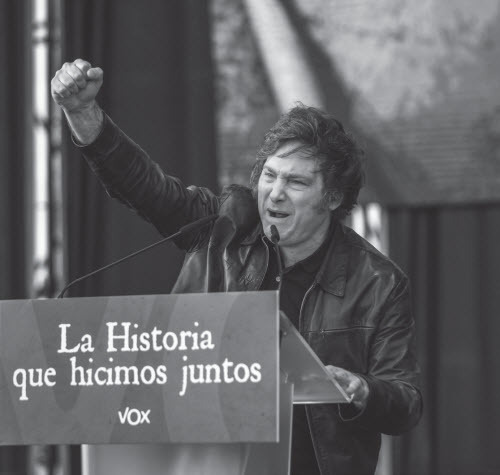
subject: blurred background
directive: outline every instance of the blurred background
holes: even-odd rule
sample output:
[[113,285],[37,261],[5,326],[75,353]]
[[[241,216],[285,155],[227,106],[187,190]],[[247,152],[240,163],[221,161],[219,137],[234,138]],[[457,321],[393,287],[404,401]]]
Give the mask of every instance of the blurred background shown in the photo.
[[[411,278],[425,408],[419,427],[399,438],[385,437],[378,475],[483,475],[500,473],[500,184],[500,0],[467,1],[349,0],[0,0],[0,299],[53,298],[64,283],[160,238],[153,228],[108,198],[72,145],[66,124],[50,100],[50,79],[65,61],[83,58],[105,69],[105,81],[98,100],[106,112],[164,168],[184,181],[218,190],[228,183],[247,183],[257,148],[266,130],[296,101],[321,107],[336,115],[362,144],[367,156],[367,184],[348,223],[396,261]],[[168,293],[182,262],[182,254],[167,245],[74,287],[71,296]],[[1,447],[0,474],[82,474],[80,447]]]

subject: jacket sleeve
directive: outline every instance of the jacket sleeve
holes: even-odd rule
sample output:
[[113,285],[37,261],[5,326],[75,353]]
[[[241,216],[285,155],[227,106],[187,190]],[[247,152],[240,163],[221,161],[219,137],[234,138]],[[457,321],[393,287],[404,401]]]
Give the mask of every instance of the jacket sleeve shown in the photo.
[[[205,216],[216,213],[218,209],[218,199],[211,191],[205,188],[192,186],[187,187],[178,179],[168,175],[153,161],[149,157],[147,153],[119,129],[107,115],[105,115],[103,129],[95,141],[89,145],[78,146],[92,169],[111,197],[115,198],[133,210],[156,227],[161,234],[165,236],[175,232],[182,226]],[[209,226],[205,226],[201,234],[189,235],[175,242],[180,248],[189,249],[198,246],[208,234]]]
[[368,429],[391,435],[397,435],[409,430],[415,426],[420,419],[423,407],[421,394],[418,388],[419,382],[419,369],[416,358],[415,329],[411,309],[409,283],[407,277],[402,277],[390,294],[383,308],[380,323],[369,352],[369,368],[367,374],[359,375],[365,379],[369,387],[369,394],[366,406],[361,412],[357,413],[351,405],[339,406],[341,418],[346,421],[355,421]]

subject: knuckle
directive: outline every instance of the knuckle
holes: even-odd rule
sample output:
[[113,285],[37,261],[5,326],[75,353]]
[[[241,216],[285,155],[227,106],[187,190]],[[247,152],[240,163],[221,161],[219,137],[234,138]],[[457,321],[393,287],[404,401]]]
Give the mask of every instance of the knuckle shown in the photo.
[[80,82],[84,80],[84,77],[82,72],[77,66],[73,66],[68,72],[73,79]]
[[68,78],[67,73],[63,73],[58,76],[58,79],[62,85],[67,86],[68,80]]
[[79,68],[90,68],[90,66],[91,66],[89,62],[80,58],[79,58],[74,61],[74,65],[78,67]]

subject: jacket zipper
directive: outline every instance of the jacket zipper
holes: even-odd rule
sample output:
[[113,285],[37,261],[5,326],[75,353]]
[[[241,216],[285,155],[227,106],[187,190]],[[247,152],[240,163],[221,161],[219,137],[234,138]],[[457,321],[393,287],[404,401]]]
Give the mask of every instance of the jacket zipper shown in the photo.
[[316,279],[311,286],[306,292],[302,301],[299,313],[299,326],[298,330],[302,335],[302,322],[303,310],[305,302],[312,290],[316,287],[317,283]]
[[[309,409],[306,404],[305,410],[308,426],[313,448],[315,455],[319,471],[322,475],[323,472],[315,442],[312,432],[311,423],[311,418],[309,413]],[[299,331],[304,337],[302,326],[302,320],[303,310],[306,300],[309,296],[318,283],[316,279],[311,286],[306,292],[302,301],[300,310],[299,315]]]

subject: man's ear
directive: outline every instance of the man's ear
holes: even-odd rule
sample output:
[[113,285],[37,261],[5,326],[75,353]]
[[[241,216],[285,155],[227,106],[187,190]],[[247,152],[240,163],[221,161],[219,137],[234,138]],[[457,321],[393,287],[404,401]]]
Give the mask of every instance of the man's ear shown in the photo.
[[327,206],[330,211],[334,211],[336,209],[342,204],[343,199],[343,195],[344,194],[339,191],[334,191],[336,192],[328,192],[326,198],[326,202]]

